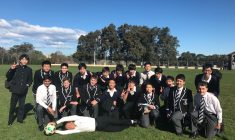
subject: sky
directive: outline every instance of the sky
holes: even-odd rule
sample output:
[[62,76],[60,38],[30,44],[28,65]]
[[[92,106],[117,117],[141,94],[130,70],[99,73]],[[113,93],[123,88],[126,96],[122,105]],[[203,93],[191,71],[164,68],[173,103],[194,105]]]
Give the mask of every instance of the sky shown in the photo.
[[45,55],[56,51],[60,51],[66,55],[70,55],[76,52],[77,40],[80,36],[92,31],[103,28],[111,23],[118,27],[125,23],[132,25],[138,25],[151,27],[169,27],[172,35],[178,38],[180,47],[177,49],[179,53],[189,51],[193,53],[209,55],[216,54],[228,54],[235,51],[235,0],[7,0],[0,2],[0,46],[8,49],[14,45],[18,45],[24,42],[28,42],[34,45],[35,49],[42,51]]

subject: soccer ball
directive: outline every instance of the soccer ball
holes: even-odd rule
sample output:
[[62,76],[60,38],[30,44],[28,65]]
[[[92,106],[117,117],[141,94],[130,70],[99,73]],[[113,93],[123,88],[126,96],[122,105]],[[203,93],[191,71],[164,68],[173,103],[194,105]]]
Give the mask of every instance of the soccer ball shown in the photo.
[[56,127],[54,123],[48,123],[46,127],[44,129],[44,134],[48,136],[51,135],[53,135],[56,129]]

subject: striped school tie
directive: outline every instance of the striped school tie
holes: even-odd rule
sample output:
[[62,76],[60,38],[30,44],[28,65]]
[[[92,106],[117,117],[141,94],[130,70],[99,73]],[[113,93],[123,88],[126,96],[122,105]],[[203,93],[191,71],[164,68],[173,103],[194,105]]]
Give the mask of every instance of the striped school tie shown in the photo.
[[47,87],[47,103],[45,103],[49,106],[51,103],[49,92],[49,87]]
[[176,110],[180,97],[180,90],[176,90],[176,94],[175,99],[174,107]]
[[205,104],[205,100],[203,96],[200,102],[200,105],[198,117],[198,123],[202,123],[203,122],[204,114]]

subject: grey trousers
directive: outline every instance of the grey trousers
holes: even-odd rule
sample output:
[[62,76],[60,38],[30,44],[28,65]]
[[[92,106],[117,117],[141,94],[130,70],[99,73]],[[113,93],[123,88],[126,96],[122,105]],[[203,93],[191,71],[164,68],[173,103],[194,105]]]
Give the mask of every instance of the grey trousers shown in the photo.
[[140,119],[141,123],[140,121],[142,127],[147,128],[150,124],[150,118],[153,118],[155,122],[156,125],[156,122],[159,116],[159,111],[156,109],[152,110],[151,109],[150,113],[142,114],[141,118]]
[[77,115],[76,110],[77,112],[77,106],[76,105],[72,105],[70,109],[67,109],[61,113],[61,117],[65,117],[69,115]]
[[171,117],[171,121],[173,122],[174,128],[177,134],[178,133],[182,133],[183,132],[182,129],[182,121],[184,117],[185,116],[181,113],[183,112],[177,111],[173,113]]
[[210,138],[215,136],[217,132],[216,126],[218,121],[217,117],[215,116],[217,115],[206,113],[208,112],[204,113],[204,118],[202,123],[200,124],[198,124],[198,111],[195,111],[191,113],[192,125],[192,132],[197,132],[199,127],[204,130],[204,133],[205,137]]
[[38,104],[36,105],[36,109],[38,124],[39,126],[44,125],[50,122],[50,121],[54,121],[55,117],[54,119],[54,116],[53,116],[47,112],[47,110],[40,105]]
[[87,108],[83,111],[83,115],[89,117],[97,118],[99,114],[99,107],[97,103],[95,106],[88,108]]

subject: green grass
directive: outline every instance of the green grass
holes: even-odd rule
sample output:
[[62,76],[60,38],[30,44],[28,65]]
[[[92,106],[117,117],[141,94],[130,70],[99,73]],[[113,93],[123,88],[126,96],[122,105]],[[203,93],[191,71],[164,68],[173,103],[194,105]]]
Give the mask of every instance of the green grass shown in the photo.
[[[0,118],[0,139],[3,140],[13,139],[16,140],[28,140],[26,139],[35,140],[49,139],[64,140],[76,139],[87,140],[94,139],[98,140],[121,139],[126,140],[152,139],[165,140],[172,139],[177,140],[188,139],[188,135],[184,135],[183,137],[177,137],[174,133],[166,131],[153,128],[153,127],[146,129],[138,127],[132,127],[125,130],[121,132],[112,133],[104,132],[99,132],[85,133],[75,134],[63,136],[57,134],[49,137],[45,136],[38,130],[36,122],[34,118],[33,111],[31,110],[27,113],[27,117],[24,125],[14,122],[13,126],[8,129],[7,125],[10,97],[10,93],[4,87],[5,74],[9,67],[5,65],[0,65]],[[234,134],[235,126],[235,110],[234,112],[235,104],[235,71],[222,71],[223,75],[223,79],[221,81],[221,94],[220,99],[223,110],[223,117],[225,124],[225,134],[223,138],[215,137],[214,139],[222,140],[225,139],[235,139],[235,132]],[[181,69],[183,70],[164,69],[164,75],[171,75],[175,76],[180,73],[184,73],[186,76],[186,82],[187,87],[191,89],[195,92],[194,81],[194,76],[202,71],[198,70],[191,70]],[[26,99],[26,104],[33,104],[33,99],[31,89],[30,89]],[[75,75],[77,71],[77,67],[70,67],[70,71]],[[102,69],[100,68],[89,67],[91,68],[87,68],[92,71],[97,71]],[[40,68],[40,66],[30,66],[35,70]],[[58,70],[60,67],[53,67],[53,70]],[[202,136],[197,139],[204,139]],[[140,68],[139,71],[143,71]]]

